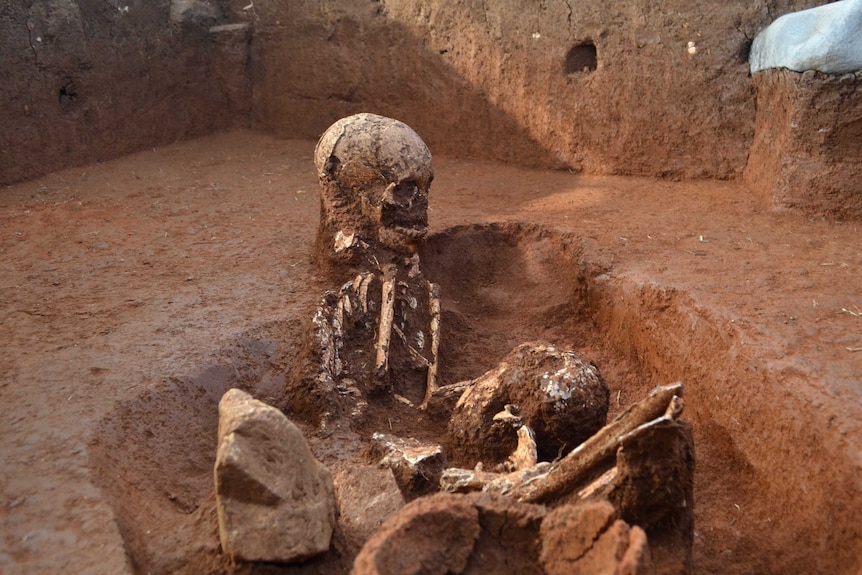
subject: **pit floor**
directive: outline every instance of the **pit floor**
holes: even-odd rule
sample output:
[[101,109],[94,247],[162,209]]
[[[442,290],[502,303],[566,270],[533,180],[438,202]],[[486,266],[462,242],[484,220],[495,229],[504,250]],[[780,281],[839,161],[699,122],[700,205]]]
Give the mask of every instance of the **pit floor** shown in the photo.
[[[309,258],[318,217],[317,183],[312,161],[313,142],[280,140],[256,132],[239,131],[147,151],[106,163],[66,170],[0,190],[0,337],[3,343],[0,353],[0,570],[4,573],[122,573],[130,568],[112,509],[90,475],[89,455],[95,427],[115,405],[168,378],[184,376],[214,361],[215,353],[252,326],[274,321],[298,322],[328,286],[316,274]],[[815,443],[835,450],[825,458],[860,470],[862,435],[862,248],[858,223],[823,222],[792,212],[771,210],[740,183],[711,181],[679,183],[636,178],[590,176],[522,169],[491,163],[436,158],[430,217],[433,232],[461,224],[515,220],[544,224],[581,235],[587,259],[612,268],[613,275],[677,290],[734,327],[783,390],[835,428],[812,431]],[[710,517],[697,516],[695,548],[696,572],[748,573],[755,569],[737,554],[748,522],[745,507],[736,505]],[[862,555],[858,526],[833,524],[844,557],[854,557],[841,572],[855,573]],[[840,497],[862,516],[859,473]],[[793,455],[795,435],[782,439],[780,426],[772,440]],[[819,572],[817,553],[836,551],[820,548],[798,572]],[[745,413],[738,413],[728,434],[745,434]],[[798,465],[804,467],[813,447],[802,445]],[[776,422],[788,415],[776,404]]]

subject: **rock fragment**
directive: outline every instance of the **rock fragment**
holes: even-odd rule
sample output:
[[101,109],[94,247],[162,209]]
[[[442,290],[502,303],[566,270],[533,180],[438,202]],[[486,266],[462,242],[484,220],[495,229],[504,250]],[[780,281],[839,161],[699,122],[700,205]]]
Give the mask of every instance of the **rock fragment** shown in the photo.
[[334,479],[336,496],[339,510],[339,519],[340,527],[351,544],[359,548],[375,533],[385,520],[396,513],[406,503],[390,469],[367,465],[361,465],[348,468],[338,473]]
[[371,457],[378,461],[380,465],[390,468],[395,479],[406,499],[410,500],[439,490],[439,483],[445,464],[442,447],[438,445],[424,444],[415,439],[403,439],[388,434],[376,433],[372,436]]
[[695,460],[691,428],[682,421],[664,421],[623,442],[617,454],[618,476],[608,497],[623,520],[643,528],[649,538],[651,551],[656,570],[661,573],[683,573],[691,571],[694,534],[694,474]]
[[547,510],[543,506],[520,503],[511,498],[489,493],[468,494],[467,498],[478,511],[481,532],[463,572],[464,575],[507,575],[513,573],[521,575],[545,575],[539,563],[540,547],[539,531]]
[[638,526],[631,527],[617,517],[614,507],[605,501],[573,505],[565,505],[550,512],[543,522],[540,531],[542,544],[541,563],[547,575],[567,575],[574,573],[620,575],[644,575],[651,572],[650,556],[646,536]]
[[546,512],[543,506],[520,503],[509,498],[490,494],[455,495],[451,494],[435,494],[409,503],[395,516],[388,520],[364,547],[354,563],[353,575],[415,574],[466,575],[508,575],[512,573],[527,575],[542,575],[539,559],[539,530]]
[[335,523],[335,498],[332,478],[327,468],[315,459],[299,429],[280,411],[237,389],[230,389],[219,402],[218,448],[214,472],[220,537],[223,551],[234,560],[282,562],[297,562],[327,552]]
[[480,532],[479,512],[465,497],[446,494],[437,494],[413,501],[383,525],[379,531],[366,543],[354,562],[352,575],[405,575],[458,574],[463,572]]

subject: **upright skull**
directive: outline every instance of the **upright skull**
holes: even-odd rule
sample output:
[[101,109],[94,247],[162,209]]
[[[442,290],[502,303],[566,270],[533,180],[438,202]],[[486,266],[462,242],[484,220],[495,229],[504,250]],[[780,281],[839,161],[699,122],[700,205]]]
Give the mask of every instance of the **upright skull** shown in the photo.
[[321,215],[318,237],[319,248],[330,261],[357,261],[364,253],[369,260],[388,250],[397,254],[411,254],[428,230],[428,194],[433,175],[431,154],[424,142],[410,127],[400,121],[372,114],[362,113],[338,120],[323,134],[316,147],[314,157],[321,185]]

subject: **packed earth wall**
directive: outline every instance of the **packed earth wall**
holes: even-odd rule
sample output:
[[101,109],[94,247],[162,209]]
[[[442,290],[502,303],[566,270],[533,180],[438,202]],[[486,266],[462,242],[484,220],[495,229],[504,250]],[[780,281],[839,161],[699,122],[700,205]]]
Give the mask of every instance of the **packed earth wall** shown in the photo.
[[[817,376],[805,366],[788,369],[759,346],[759,342],[738,328],[735,321],[703,308],[689,296],[672,289],[661,288],[636,276],[624,277],[599,276],[590,286],[589,302],[598,308],[595,318],[601,332],[644,371],[660,381],[685,380],[688,415],[694,425],[700,475],[721,479],[699,482],[695,506],[731,493],[738,515],[716,529],[720,532],[741,534],[729,556],[757,548],[766,553],[757,558],[745,558],[746,568],[755,573],[788,573],[797,569],[839,572],[845,567],[858,568],[860,534],[852,519],[860,494],[859,483],[860,461],[857,449],[847,442],[848,432],[823,400],[829,393],[815,384]],[[719,572],[726,568],[727,557],[703,557],[701,567],[716,559],[709,568]],[[800,567],[816,555],[816,566]]]
[[756,34],[779,15],[818,4],[812,0],[707,3],[628,0],[621,2],[512,2],[371,0],[364,2],[288,0],[157,0],[37,0],[0,4],[0,184],[28,179],[66,167],[89,163],[246,124],[280,136],[315,139],[337,118],[363,110],[399,118],[415,128],[437,154],[610,174],[627,174],[681,178],[737,178],[743,171],[754,134],[756,97],[748,69],[748,47]]
[[293,1],[256,3],[254,126],[283,136],[315,138],[338,117],[366,110],[398,118],[412,126],[436,153],[609,174],[631,174],[680,178],[736,178],[743,172],[754,133],[755,97],[748,64],[748,48],[758,32],[781,14],[817,4],[809,1],[698,3],[689,1],[555,2],[402,1],[390,0],[358,3]]
[[223,130],[248,126],[251,84],[247,74],[250,33],[234,15],[229,0],[208,3],[179,0],[30,0],[0,4],[0,185],[27,179],[63,168],[106,160],[144,149]]
[[757,90],[758,107],[755,137],[745,175],[745,182],[771,205],[782,208],[795,208],[815,217],[828,217],[839,220],[862,220],[862,89],[862,72],[837,76],[811,71],[800,73],[785,69],[774,69],[757,73],[754,79]]

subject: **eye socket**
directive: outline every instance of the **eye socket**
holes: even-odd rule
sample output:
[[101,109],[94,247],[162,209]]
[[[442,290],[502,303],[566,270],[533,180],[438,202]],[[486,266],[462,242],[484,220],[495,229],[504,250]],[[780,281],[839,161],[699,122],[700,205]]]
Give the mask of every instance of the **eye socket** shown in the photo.
[[387,190],[387,201],[402,206],[411,206],[415,200],[420,197],[420,186],[414,181],[408,180],[392,184]]
[[418,192],[418,187],[415,182],[409,181],[405,181],[396,185],[394,192],[396,199],[400,199],[411,200]]

